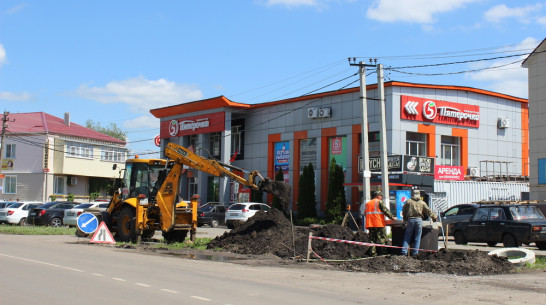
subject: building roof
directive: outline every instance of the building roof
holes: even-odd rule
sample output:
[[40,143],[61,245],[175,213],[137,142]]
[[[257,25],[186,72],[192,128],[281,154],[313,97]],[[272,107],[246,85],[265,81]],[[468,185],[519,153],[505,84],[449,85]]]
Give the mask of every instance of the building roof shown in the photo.
[[[194,112],[220,108],[224,107],[244,109],[253,109],[265,107],[314,99],[330,96],[359,92],[359,87],[354,87],[335,91],[331,91],[270,102],[255,104],[246,104],[234,102],[223,96],[181,104],[154,109],[149,110],[155,117],[160,118],[176,115],[193,113]],[[392,86],[432,89],[452,90],[461,91],[465,91],[502,98],[523,103],[528,103],[527,99],[512,96],[504,94],[476,88],[460,86],[442,85],[425,84],[392,81],[384,83],[384,87],[394,87]],[[372,90],[377,88],[377,84],[367,85],[367,90]]]
[[[540,48],[543,46],[546,48],[546,39],[544,39],[528,56],[522,63],[522,67],[523,67],[527,68],[528,62],[527,62],[532,56],[537,54],[538,53]],[[545,51],[540,51],[541,53]]]
[[34,112],[32,113],[10,113],[8,117],[9,120],[6,134],[51,134],[69,136],[102,141],[118,144],[125,145],[126,142],[88,128],[82,126],[71,121],[68,126],[63,119],[54,116],[43,112]]

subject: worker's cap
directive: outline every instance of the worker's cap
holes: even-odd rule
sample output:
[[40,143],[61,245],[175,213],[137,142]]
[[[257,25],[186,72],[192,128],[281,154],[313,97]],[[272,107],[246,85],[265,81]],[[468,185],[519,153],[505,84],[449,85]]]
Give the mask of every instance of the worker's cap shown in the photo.
[[420,191],[418,190],[413,190],[412,194],[413,192],[413,195],[420,195]]
[[374,191],[373,193],[373,197],[382,196],[383,196],[383,193],[380,191]]

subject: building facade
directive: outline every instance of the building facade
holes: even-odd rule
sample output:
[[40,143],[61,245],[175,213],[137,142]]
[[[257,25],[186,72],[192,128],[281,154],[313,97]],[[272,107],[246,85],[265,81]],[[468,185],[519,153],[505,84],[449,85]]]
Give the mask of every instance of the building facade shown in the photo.
[[530,130],[530,166],[533,169],[530,174],[530,200],[546,200],[546,120],[543,120],[546,116],[546,38],[537,47],[527,58],[523,63],[523,67],[528,68],[529,98],[529,110],[530,114],[529,118]]
[[[285,181],[293,187],[293,204],[298,195],[298,180],[304,166],[311,163],[315,170],[317,199],[323,211],[327,195],[329,161],[333,159],[344,169],[347,201],[356,204],[362,199],[361,127],[362,117],[362,102],[360,98],[360,89],[356,87],[342,90],[259,104],[244,104],[231,101],[224,96],[151,110],[152,114],[161,120],[160,134],[163,148],[167,142],[175,142],[186,147],[191,146],[201,155],[218,159],[249,171],[256,170],[272,178],[282,169]],[[525,180],[528,174],[528,100],[484,90],[465,87],[393,82],[385,82],[386,139],[389,158],[389,179],[391,191],[415,187],[434,193],[434,180]],[[186,198],[198,193],[204,201],[234,202],[238,200],[240,189],[225,179],[214,177],[189,169],[182,180],[182,196]],[[368,137],[372,189],[380,187],[381,180],[380,155],[380,109],[377,85],[367,85]]]
[[68,194],[73,194],[78,201],[89,201],[90,189],[90,181],[94,178],[114,178],[117,173],[113,169],[113,164],[123,167],[127,154],[124,142],[106,135],[70,122],[69,113],[62,119],[42,112],[8,114],[7,123],[1,167],[3,176],[1,187],[0,200],[15,200],[50,201],[53,195],[58,200],[66,199]]

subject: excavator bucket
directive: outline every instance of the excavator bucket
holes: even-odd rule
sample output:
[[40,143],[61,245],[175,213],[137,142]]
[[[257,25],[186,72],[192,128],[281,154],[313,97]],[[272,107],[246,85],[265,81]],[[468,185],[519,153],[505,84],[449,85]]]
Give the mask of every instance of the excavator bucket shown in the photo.
[[259,190],[264,191],[271,194],[280,200],[282,206],[284,211],[288,209],[290,201],[291,193],[291,186],[281,181],[276,181],[269,178],[264,178],[259,185]]

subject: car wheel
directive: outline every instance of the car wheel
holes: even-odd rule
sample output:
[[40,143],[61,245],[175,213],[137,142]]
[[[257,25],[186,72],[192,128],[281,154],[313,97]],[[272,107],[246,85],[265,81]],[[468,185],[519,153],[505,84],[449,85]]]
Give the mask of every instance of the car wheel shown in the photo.
[[487,242],[487,245],[491,247],[492,247],[496,246],[497,242],[495,242],[489,241],[491,242]]
[[50,226],[53,227],[61,227],[63,224],[61,219],[56,217],[50,220]]
[[211,227],[217,227],[219,224],[218,220],[214,220],[214,218],[211,222]]
[[230,222],[226,223],[227,228],[229,229],[233,229],[234,228],[234,224]]
[[546,242],[535,242],[535,243],[538,248],[538,249],[542,250],[546,250]]
[[27,224],[27,218],[21,218],[21,219],[18,224],[21,226],[26,226]]
[[135,221],[135,209],[130,206],[125,206],[121,211],[119,215],[117,231],[117,235],[120,241],[125,242],[136,242]]
[[519,245],[516,238],[515,239],[514,235],[508,233],[503,236],[503,245],[505,248],[509,248],[518,247]]
[[455,241],[456,244],[460,244],[464,245],[468,243],[467,242],[466,239],[464,235],[461,231],[456,231],[454,235]]

